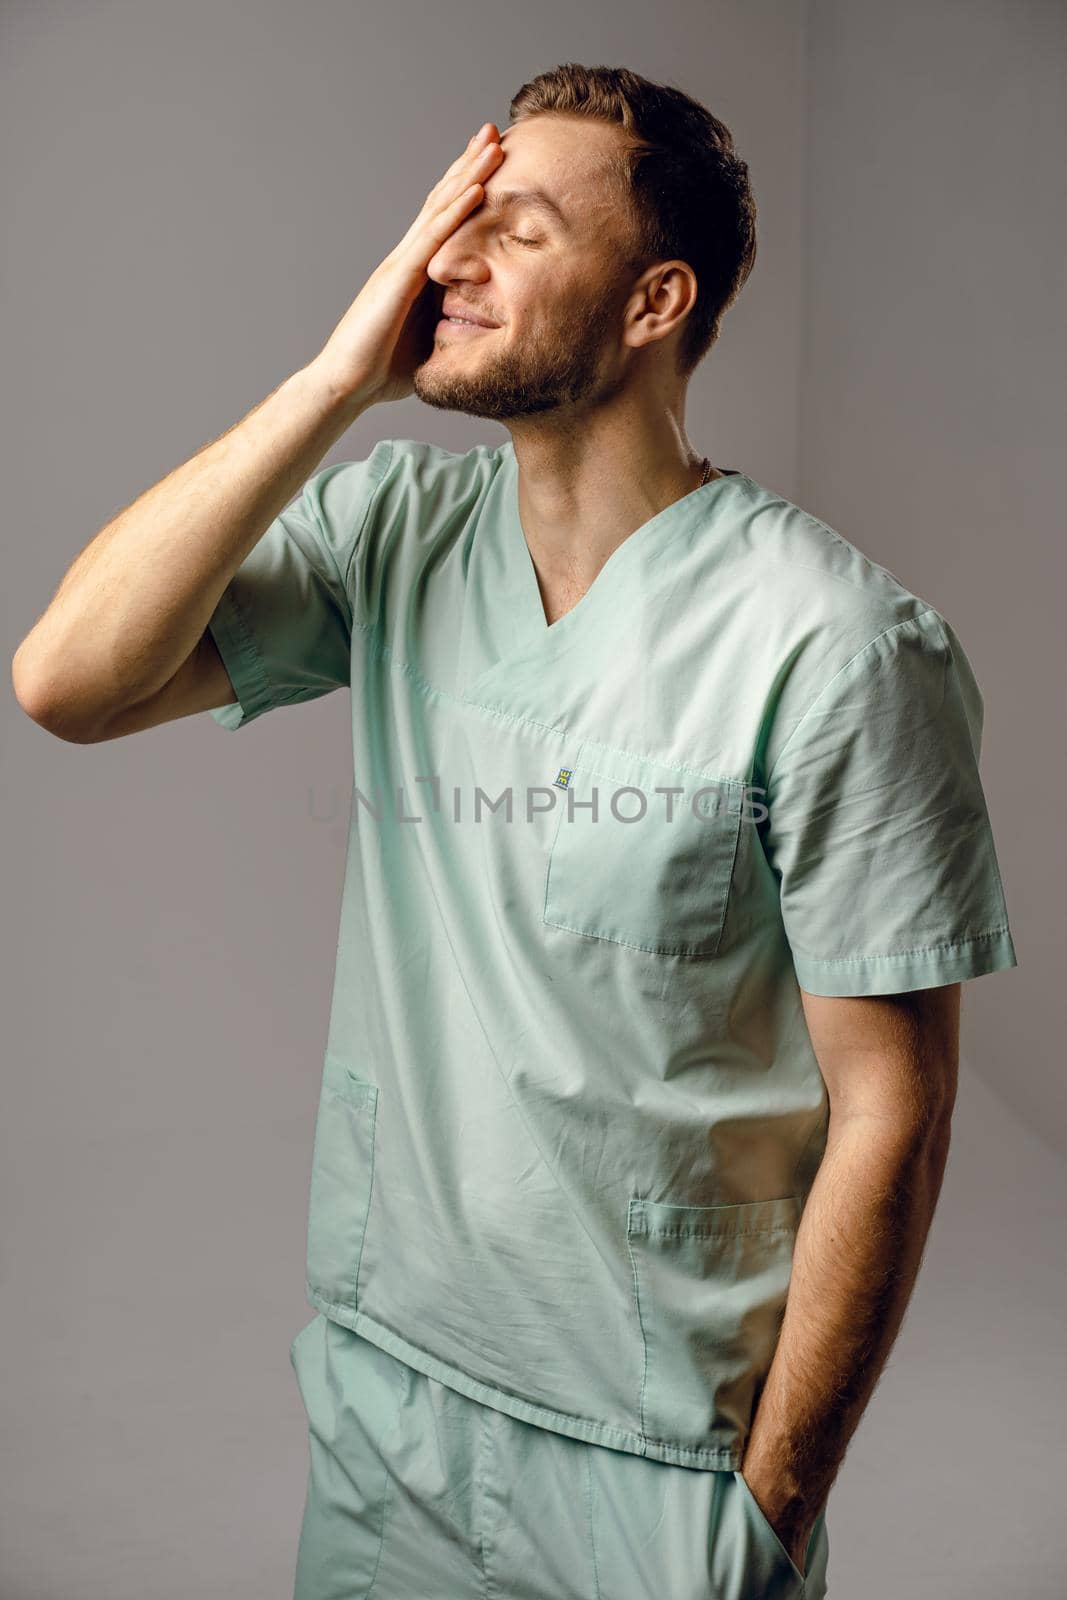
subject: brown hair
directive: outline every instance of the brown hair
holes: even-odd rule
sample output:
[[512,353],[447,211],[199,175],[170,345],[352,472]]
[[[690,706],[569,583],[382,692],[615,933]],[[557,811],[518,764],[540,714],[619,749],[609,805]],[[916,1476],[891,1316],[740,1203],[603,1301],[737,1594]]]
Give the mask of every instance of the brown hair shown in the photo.
[[686,318],[678,348],[678,370],[687,378],[720,334],[721,317],[737,297],[751,270],[756,256],[756,207],[745,162],[735,152],[731,131],[705,107],[675,87],[651,81],[628,69],[564,63],[524,84],[510,102],[510,121],[537,114],[563,113],[619,124],[631,138],[613,167],[632,203],[629,267],[638,272],[660,260],[682,259],[692,267],[698,282],[697,298]]

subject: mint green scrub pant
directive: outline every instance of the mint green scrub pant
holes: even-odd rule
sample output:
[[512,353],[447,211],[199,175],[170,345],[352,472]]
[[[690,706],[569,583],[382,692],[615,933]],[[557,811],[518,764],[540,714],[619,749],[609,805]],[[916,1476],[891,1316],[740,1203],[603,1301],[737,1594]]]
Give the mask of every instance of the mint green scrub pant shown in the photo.
[[678,1467],[578,1440],[512,1418],[441,1384],[320,1313],[293,1340],[289,1353],[307,1415],[310,1463],[296,1562],[294,1600],[779,1600],[824,1600],[828,1549],[824,1512],[812,1531],[802,1578],[739,1472]]

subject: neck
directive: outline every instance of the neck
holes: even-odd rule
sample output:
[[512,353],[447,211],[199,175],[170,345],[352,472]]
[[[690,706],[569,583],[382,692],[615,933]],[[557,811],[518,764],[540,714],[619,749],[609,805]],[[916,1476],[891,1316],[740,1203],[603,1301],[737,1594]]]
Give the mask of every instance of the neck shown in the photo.
[[518,504],[522,527],[535,567],[544,581],[585,592],[609,556],[636,529],[707,481],[723,476],[709,461],[705,477],[705,456],[691,447],[681,427],[671,426],[651,435],[606,437],[593,428],[562,436],[542,429],[514,431],[513,441],[518,471]]

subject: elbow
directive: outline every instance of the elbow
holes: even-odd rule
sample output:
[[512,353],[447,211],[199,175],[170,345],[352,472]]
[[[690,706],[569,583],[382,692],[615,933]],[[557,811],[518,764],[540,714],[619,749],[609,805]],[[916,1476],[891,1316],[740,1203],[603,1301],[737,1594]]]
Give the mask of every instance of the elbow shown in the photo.
[[16,651],[11,663],[11,680],[16,700],[21,710],[35,723],[49,733],[65,742],[77,744],[97,743],[98,732],[65,713],[50,689],[48,674],[30,663],[24,644]]
[[40,674],[33,672],[26,658],[25,640],[16,651],[11,663],[11,680],[17,703],[30,719],[43,726],[47,716]]

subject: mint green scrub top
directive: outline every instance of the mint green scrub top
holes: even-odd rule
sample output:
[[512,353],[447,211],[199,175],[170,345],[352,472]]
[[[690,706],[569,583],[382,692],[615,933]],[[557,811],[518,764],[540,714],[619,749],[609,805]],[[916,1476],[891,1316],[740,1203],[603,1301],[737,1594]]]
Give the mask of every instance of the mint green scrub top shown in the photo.
[[515,1418],[586,1441],[687,1467],[736,1470],[780,1333],[799,1219],[826,1145],[829,1103],[800,996],[877,996],[949,984],[1017,965],[979,768],[984,703],[958,637],[942,615],[827,525],[738,470],[694,490],[641,525],[612,553],[583,599],[549,626],[519,516],[513,444],[455,451],[409,439],[386,439],[364,459],[325,466],[268,528],[229,583],[209,622],[237,699],[209,713],[225,729],[243,728],[265,712],[350,687],[354,785],[329,1032],[323,1060],[309,1194],[306,1289],[310,1304],[421,1372]]

